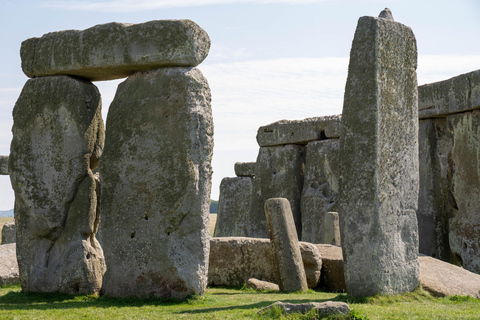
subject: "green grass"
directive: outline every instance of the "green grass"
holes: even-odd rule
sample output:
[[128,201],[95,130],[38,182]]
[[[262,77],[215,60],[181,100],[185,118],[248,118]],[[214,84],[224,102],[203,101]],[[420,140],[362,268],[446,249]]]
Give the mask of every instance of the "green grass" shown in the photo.
[[305,293],[297,293],[283,294],[271,292],[257,292],[246,289],[208,288],[205,297],[193,297],[185,302],[169,301],[158,299],[141,300],[137,299],[124,299],[88,296],[78,296],[59,294],[44,294],[22,293],[19,286],[0,287],[0,319],[222,319],[318,319],[313,313],[306,316],[296,315],[285,317],[278,312],[274,312],[261,316],[255,314],[258,310],[277,301],[300,303],[314,301],[321,302],[330,300],[347,302],[354,311],[347,317],[338,317],[333,319],[480,319],[480,300],[466,297],[434,298],[422,290],[399,296],[388,296],[376,297],[358,300],[343,294],[320,292],[310,290]]

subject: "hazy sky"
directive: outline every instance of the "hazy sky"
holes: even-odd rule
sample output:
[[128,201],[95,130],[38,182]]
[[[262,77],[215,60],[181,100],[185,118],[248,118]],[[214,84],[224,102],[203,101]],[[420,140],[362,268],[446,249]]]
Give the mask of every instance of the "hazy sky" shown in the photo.
[[[411,27],[416,36],[419,56],[418,76],[419,84],[443,80],[462,73],[480,69],[480,0],[386,0],[382,1],[338,0],[123,0],[34,1],[3,0],[0,15],[1,36],[0,83],[0,154],[9,154],[13,107],[27,78],[22,72],[19,54],[21,42],[29,37],[38,37],[48,32],[70,29],[84,30],[94,25],[113,21],[135,23],[161,19],[191,19],[207,31],[213,44],[206,60],[198,67],[208,79],[212,92],[212,104],[215,127],[214,169],[212,199],[218,199],[219,183],[223,177],[234,176],[233,168],[236,161],[255,161],[258,149],[255,137],[258,127],[282,119],[302,119],[308,117],[341,113],[350,48],[358,18],[365,15],[376,16],[386,7],[391,8],[395,20]],[[0,176],[0,211],[13,208],[13,195],[8,176]],[[118,84],[121,80],[95,83],[102,93],[104,120]]]

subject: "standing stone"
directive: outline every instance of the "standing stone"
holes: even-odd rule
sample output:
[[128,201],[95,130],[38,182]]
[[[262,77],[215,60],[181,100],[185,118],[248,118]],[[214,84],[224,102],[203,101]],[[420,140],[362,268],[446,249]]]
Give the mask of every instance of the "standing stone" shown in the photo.
[[11,243],[9,244],[4,244],[0,245],[0,287],[4,286],[17,285],[20,283],[19,276],[19,272],[17,260],[16,255],[16,243]]
[[293,217],[288,200],[284,198],[272,198],[265,201],[265,211],[274,257],[275,264],[277,269],[279,287],[282,292],[307,291],[308,287],[297,235],[294,225]]
[[0,175],[8,175],[9,173],[8,164],[9,160],[9,156],[7,155],[1,155],[0,158]]
[[253,191],[253,179],[250,177],[238,177],[228,178],[221,179],[220,190],[219,203],[217,215],[217,221],[215,226],[214,237],[249,236],[248,215],[250,210]]
[[413,290],[419,283],[417,212],[419,175],[418,170],[418,136],[417,81],[416,74],[417,58],[416,41],[411,29],[390,19],[370,17],[360,17],[351,49],[348,77],[345,92],[340,143],[340,178],[339,211],[343,253],[345,264],[345,279],[348,293],[355,296],[365,296],[400,293]]
[[298,145],[284,145],[286,146],[266,147],[261,147],[257,159],[256,164],[254,184],[254,192],[248,225],[251,230],[248,231],[250,237],[263,238],[269,238],[268,228],[265,217],[264,206],[265,201],[271,198],[281,197],[286,199],[290,202],[297,232],[300,237],[302,231],[300,202],[303,183],[303,175],[305,159],[305,147]]
[[106,296],[157,297],[183,299],[192,294],[204,295],[206,289],[210,238],[208,224],[212,170],[211,165],[213,142],[213,123],[210,104],[211,96],[207,81],[197,68],[165,68],[147,72],[136,73],[120,84],[109,110],[107,123],[105,151],[100,164],[102,179],[101,208],[102,212],[102,244],[106,253],[107,269],[102,290]]
[[323,231],[324,238],[322,243],[340,246],[341,242],[340,237],[339,216],[337,212],[327,212],[324,217],[323,226],[324,230]]
[[1,240],[0,244],[5,245],[3,244],[15,243],[16,241],[16,235],[15,222],[14,220],[4,224],[1,231]]
[[17,255],[22,287],[22,291],[81,293],[98,293],[101,287],[105,266],[102,249],[95,237],[100,217],[97,208],[98,181],[92,172],[96,167],[103,148],[104,134],[100,96],[97,88],[92,83],[65,76],[35,78],[27,81],[13,111],[14,124],[9,163],[11,184],[15,193],[15,216],[17,235]]
[[311,142],[306,147],[306,156],[304,182],[301,198],[302,232],[302,241],[314,243],[324,243],[325,234],[324,233],[325,228],[323,224],[327,212],[337,210],[338,184],[339,173],[338,169],[339,139],[329,139]]

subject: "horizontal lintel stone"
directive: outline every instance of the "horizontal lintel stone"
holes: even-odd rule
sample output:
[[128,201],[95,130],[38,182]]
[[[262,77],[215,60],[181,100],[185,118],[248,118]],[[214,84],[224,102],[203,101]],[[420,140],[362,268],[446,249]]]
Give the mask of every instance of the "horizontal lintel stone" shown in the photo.
[[255,176],[255,172],[256,162],[236,162],[234,168],[234,169],[236,176],[241,177],[251,177]]

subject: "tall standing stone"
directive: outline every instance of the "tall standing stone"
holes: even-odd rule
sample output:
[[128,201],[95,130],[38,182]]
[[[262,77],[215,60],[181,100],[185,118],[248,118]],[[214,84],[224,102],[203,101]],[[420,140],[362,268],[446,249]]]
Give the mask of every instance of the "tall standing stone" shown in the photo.
[[399,293],[413,290],[419,284],[418,238],[416,212],[417,208],[419,176],[418,171],[418,99],[416,71],[417,63],[416,40],[411,29],[390,19],[370,17],[360,17],[351,48],[349,69],[344,100],[340,146],[340,200],[339,211],[343,252],[345,264],[345,279],[348,293],[355,296],[369,296],[377,294]]
[[4,224],[1,231],[1,239],[0,244],[5,245],[3,244],[15,243],[16,241],[16,233],[15,222],[14,220]]
[[105,150],[100,165],[102,177],[101,207],[102,213],[102,244],[106,253],[107,270],[102,291],[109,296],[130,296],[145,297],[152,296],[183,299],[192,294],[204,295],[207,282],[209,239],[208,220],[212,172],[211,163],[213,143],[213,123],[210,104],[211,96],[207,81],[197,68],[165,68],[147,72],[136,73],[120,84],[108,113]]
[[99,91],[92,83],[66,76],[32,78],[25,85],[13,111],[13,135],[9,161],[10,177],[15,196],[15,216],[17,235],[17,254],[22,290],[42,292],[97,293],[101,288],[105,265],[102,249],[95,237],[99,221],[97,206],[98,181],[92,171],[96,168],[103,148],[104,132]]

